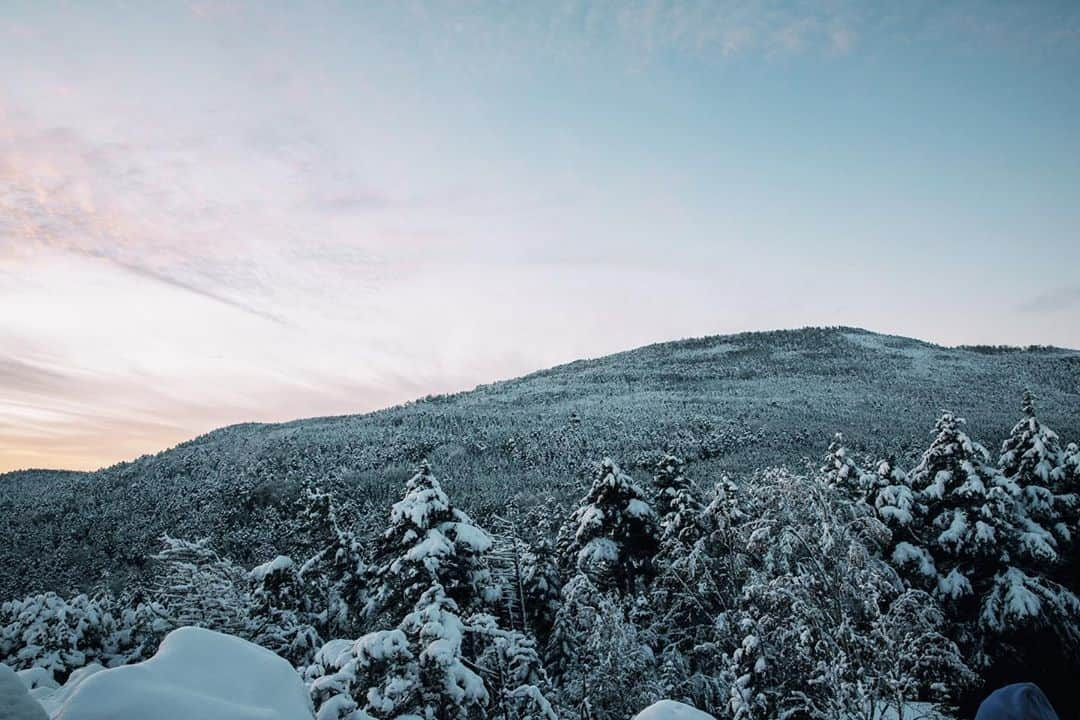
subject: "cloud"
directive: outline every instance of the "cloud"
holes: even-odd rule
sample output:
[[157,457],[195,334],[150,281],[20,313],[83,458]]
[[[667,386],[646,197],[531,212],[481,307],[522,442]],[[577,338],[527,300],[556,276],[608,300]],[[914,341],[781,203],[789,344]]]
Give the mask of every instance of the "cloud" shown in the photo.
[[1053,313],[1080,308],[1080,285],[1061,288],[1041,294],[1017,306],[1018,311],[1024,313]]

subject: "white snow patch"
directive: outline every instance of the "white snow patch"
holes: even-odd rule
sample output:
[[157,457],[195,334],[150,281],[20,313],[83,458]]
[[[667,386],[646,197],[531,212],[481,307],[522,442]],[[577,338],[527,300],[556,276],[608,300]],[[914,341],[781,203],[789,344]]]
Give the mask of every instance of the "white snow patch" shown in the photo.
[[171,632],[163,641],[154,657],[142,663],[100,671],[81,681],[59,709],[53,720],[192,720],[310,720],[314,713],[304,684],[289,663],[268,650],[238,638],[200,628],[184,627]]
[[713,716],[684,703],[665,699],[652,704],[637,714],[632,720],[716,720]]
[[22,681],[9,666],[0,663],[0,720],[48,720],[48,716],[42,706],[29,695],[27,688]]

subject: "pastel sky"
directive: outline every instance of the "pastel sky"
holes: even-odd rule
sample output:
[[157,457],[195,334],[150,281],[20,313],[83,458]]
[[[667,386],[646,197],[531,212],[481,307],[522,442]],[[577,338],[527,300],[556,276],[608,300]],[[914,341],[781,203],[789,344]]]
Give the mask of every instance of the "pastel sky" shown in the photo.
[[224,424],[364,411],[656,341],[752,329],[844,323],[946,343],[1080,344],[1080,2],[930,2],[630,0],[523,2],[57,2],[0,0],[0,470],[27,467],[93,468],[157,450]]

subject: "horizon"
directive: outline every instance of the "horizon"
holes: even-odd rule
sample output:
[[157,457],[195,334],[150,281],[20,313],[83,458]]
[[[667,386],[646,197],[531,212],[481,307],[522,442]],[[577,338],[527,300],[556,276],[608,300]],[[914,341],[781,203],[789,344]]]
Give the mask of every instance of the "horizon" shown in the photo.
[[1080,346],[1080,242],[1075,241],[1080,213],[1080,6],[1068,2],[915,4],[885,10],[870,2],[573,2],[551,7],[433,2],[267,6],[210,0],[153,5],[13,2],[0,22],[0,472],[20,468],[95,469],[160,450],[226,425],[361,413],[656,343],[745,332],[843,325],[945,345]]

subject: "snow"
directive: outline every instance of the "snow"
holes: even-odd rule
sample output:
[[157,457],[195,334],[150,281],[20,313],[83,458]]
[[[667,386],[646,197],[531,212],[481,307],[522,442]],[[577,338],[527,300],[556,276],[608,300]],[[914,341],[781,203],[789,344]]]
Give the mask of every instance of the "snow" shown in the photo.
[[958,569],[954,568],[946,577],[939,579],[938,588],[940,593],[944,596],[954,599],[958,599],[972,593],[972,587],[970,581]]
[[716,720],[712,716],[689,705],[672,700],[665,699],[652,704],[634,716],[633,720]]
[[4,664],[0,664],[0,720],[48,720],[47,712],[29,694],[26,687],[20,679],[11,668]]
[[163,641],[157,653],[146,662],[97,672],[82,680],[58,710],[53,720],[192,720],[310,720],[314,714],[304,684],[288,662],[269,651],[241,639],[200,628],[184,627],[171,632]]
[[605,537],[591,539],[580,551],[578,557],[578,564],[582,567],[596,567],[601,565],[614,563],[619,558],[619,545],[614,541]]
[[296,566],[294,562],[289,556],[279,555],[273,559],[273,560],[258,566],[251,570],[249,574],[250,579],[256,582],[261,582],[268,576],[274,573],[290,569]]
[[640,499],[634,498],[629,501],[626,506],[626,510],[629,515],[639,518],[646,518],[655,515],[652,507]]
[[465,520],[452,523],[446,523],[444,531],[452,533],[456,547],[463,547],[474,553],[488,552],[494,542],[489,534],[475,525],[462,513],[458,513]]

